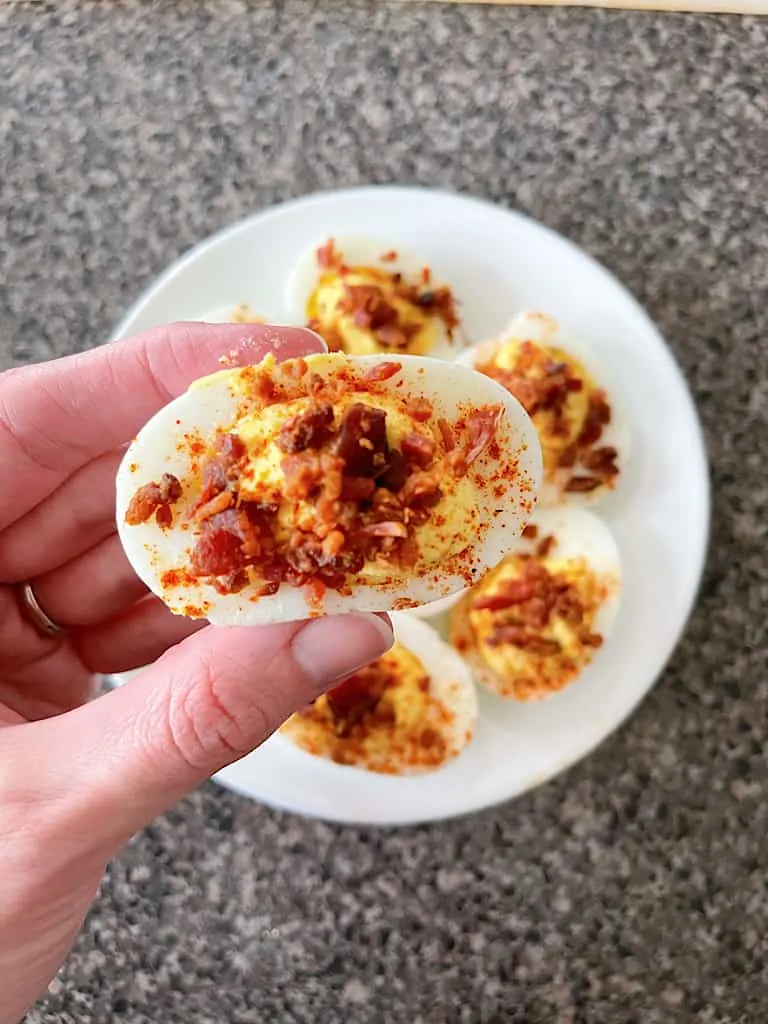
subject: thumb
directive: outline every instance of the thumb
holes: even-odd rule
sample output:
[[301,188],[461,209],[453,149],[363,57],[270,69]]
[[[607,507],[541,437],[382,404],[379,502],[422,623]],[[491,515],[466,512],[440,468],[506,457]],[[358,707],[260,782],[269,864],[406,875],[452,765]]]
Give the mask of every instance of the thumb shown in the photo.
[[357,613],[252,629],[209,627],[183,641],[123,687],[62,716],[5,731],[17,748],[8,763],[22,766],[30,799],[58,807],[57,820],[66,822],[71,834],[86,835],[93,846],[109,855],[129,837],[214,772],[245,755],[266,739],[292,712],[308,703],[335,682],[381,655],[392,645],[391,625],[375,615]]

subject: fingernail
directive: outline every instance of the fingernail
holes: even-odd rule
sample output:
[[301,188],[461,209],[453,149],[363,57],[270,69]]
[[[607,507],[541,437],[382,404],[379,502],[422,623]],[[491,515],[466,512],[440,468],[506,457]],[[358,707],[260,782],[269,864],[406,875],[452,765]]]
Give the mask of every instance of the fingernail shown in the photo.
[[294,637],[292,642],[293,654],[303,671],[321,692],[336,680],[345,678],[385,653],[392,645],[394,639],[391,625],[374,614],[354,613],[349,615],[318,618],[307,622]]

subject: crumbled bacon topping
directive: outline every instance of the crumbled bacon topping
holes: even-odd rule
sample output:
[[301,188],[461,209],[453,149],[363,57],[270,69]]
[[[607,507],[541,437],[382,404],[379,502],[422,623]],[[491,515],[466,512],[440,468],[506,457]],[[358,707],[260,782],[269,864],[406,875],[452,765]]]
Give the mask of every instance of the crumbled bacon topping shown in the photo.
[[130,501],[125,516],[125,522],[129,525],[137,525],[147,522],[154,514],[157,523],[165,528],[171,526],[173,521],[173,515],[171,507],[182,495],[182,486],[179,480],[171,474],[164,473],[159,482],[152,482],[139,488]]

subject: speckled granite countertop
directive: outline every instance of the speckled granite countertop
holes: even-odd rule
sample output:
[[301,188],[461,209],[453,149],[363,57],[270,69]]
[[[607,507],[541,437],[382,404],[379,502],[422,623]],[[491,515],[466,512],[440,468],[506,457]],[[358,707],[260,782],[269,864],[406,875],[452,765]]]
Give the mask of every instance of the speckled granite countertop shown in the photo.
[[463,189],[516,206],[562,231],[610,266],[647,306],[676,350],[697,395],[714,463],[715,515],[711,557],[697,613],[662,682],[618,735],[564,777],[516,802],[468,820],[392,833],[326,826],[271,812],[208,786],[149,829],[113,865],[75,954],[29,1023],[221,1024],[225,1022],[501,1022],[599,1024],[763,1021],[768,1013],[768,875],[765,746],[767,737],[768,325],[768,20],[574,11],[343,3],[90,3],[63,1],[0,8],[0,356],[4,364],[48,357],[100,342],[126,305],[170,260],[204,235],[265,204],[303,192],[350,183],[397,180]]

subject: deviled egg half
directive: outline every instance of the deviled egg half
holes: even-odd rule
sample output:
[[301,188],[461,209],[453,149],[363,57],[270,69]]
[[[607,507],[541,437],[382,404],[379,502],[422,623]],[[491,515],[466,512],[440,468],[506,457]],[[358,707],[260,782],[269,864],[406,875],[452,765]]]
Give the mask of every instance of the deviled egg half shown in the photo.
[[600,369],[578,341],[563,331],[555,319],[542,313],[525,312],[517,316],[499,336],[471,347],[460,354],[458,361],[496,380],[519,400],[531,417],[538,432],[543,457],[544,475],[541,497],[542,503],[552,504],[562,501],[591,503],[609,493],[617,486],[626,463],[630,441],[627,424]]
[[451,363],[417,357],[347,356],[337,352],[277,363],[272,355],[257,365],[224,370],[197,382],[153,417],[130,446],[117,474],[117,526],[127,557],[142,580],[174,613],[226,625],[252,625],[353,610],[370,611],[401,610],[460,592],[507,554],[533,511],[541,472],[540,450],[533,424],[518,402],[493,380]]
[[324,239],[301,257],[289,280],[287,301],[295,322],[305,324],[323,337],[331,350],[356,355],[383,353],[397,355],[424,355],[453,359],[458,348],[457,334],[459,319],[456,300],[450,287],[433,279],[432,271],[425,261],[414,254],[373,239],[352,236]]
[[288,719],[279,734],[309,753],[341,764],[380,773],[406,775],[435,770],[457,756],[471,740],[478,714],[476,691],[467,664],[431,627],[401,612],[393,617],[396,642],[391,650]]
[[450,641],[471,666],[477,682],[500,695],[524,701],[550,696],[576,680],[608,638],[619,608],[621,585],[621,559],[615,540],[603,521],[584,508],[565,507],[557,509],[541,509],[533,516],[513,552],[464,595],[450,613]]

